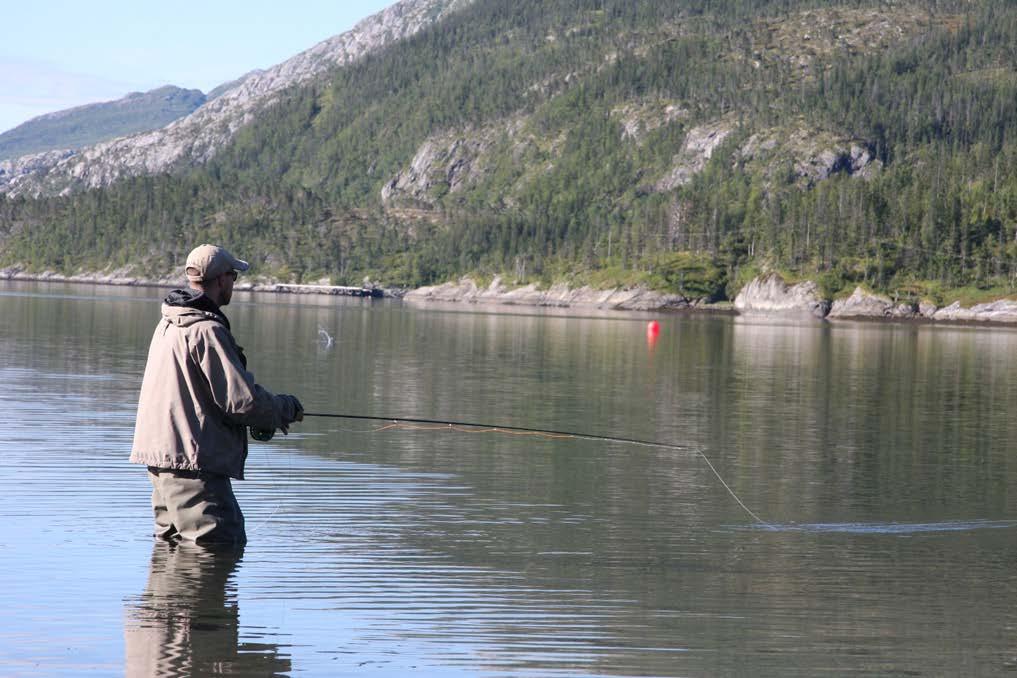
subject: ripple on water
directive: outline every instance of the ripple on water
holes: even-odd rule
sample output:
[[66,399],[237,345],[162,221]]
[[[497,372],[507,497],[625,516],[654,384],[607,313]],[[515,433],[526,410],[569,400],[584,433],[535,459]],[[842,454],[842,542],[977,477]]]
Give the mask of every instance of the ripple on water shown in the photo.
[[757,524],[743,529],[749,529],[778,532],[873,534],[904,535],[922,533],[951,532],[960,532],[995,529],[1008,529],[1017,527],[1017,521],[1001,520],[971,520],[967,521],[952,521],[921,523],[869,523],[865,522],[821,523]]
[[[262,383],[292,389],[319,409],[515,423],[702,444],[734,494],[762,516],[780,516],[778,526],[755,525],[695,455],[613,444],[349,429],[309,420],[267,445],[252,445],[246,481],[235,484],[251,538],[241,560],[187,574],[182,552],[171,563],[151,538],[146,470],[128,463],[137,393],[156,307],[151,304],[93,308],[86,296],[69,304],[2,297],[0,306],[0,451],[0,661],[4,674],[123,675],[125,648],[165,648],[156,673],[199,676],[198,663],[216,656],[223,674],[551,676],[556,675],[996,675],[1012,665],[1017,591],[1014,500],[1017,379],[1013,336],[993,333],[757,327],[683,317],[670,320],[654,353],[646,353],[640,322],[415,313],[409,309],[260,302],[230,307]],[[300,352],[315,341],[318,326],[336,329],[336,345],[365,351]]]

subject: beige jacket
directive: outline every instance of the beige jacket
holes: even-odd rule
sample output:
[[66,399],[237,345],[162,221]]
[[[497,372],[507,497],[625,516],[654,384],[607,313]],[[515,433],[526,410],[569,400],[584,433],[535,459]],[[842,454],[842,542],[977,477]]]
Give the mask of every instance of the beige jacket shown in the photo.
[[241,479],[247,454],[247,426],[274,430],[293,421],[295,414],[292,399],[274,395],[255,383],[254,377],[246,368],[241,348],[237,345],[224,318],[218,314],[184,305],[170,305],[163,303],[162,316],[151,343],[140,395],[134,438],[130,461],[158,468],[199,470]]

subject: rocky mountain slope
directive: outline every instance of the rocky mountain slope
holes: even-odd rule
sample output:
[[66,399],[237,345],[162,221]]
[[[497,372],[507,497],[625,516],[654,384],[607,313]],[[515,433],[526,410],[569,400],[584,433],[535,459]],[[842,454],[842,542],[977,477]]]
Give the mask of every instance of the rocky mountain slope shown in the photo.
[[158,173],[206,162],[242,128],[256,118],[261,110],[271,105],[279,92],[322,75],[333,68],[351,63],[392,43],[412,35],[472,0],[403,0],[359,23],[349,31],[324,41],[276,66],[263,71],[253,71],[187,116],[176,120],[165,127],[77,149],[72,143],[65,149],[27,155],[0,162],[0,193],[31,196],[65,194],[81,189],[107,186],[125,177]]
[[206,95],[199,90],[192,90],[171,86],[165,86],[144,93],[133,92],[118,100],[81,106],[36,117],[0,135],[0,161],[53,150],[78,148],[115,138],[160,128],[191,113],[206,102]]
[[[732,301],[762,271],[782,271],[792,280],[813,280],[821,302],[844,299],[857,287],[913,304],[975,303],[1017,292],[1017,28],[1017,6],[1006,0],[690,0],[670,4],[645,0],[483,0],[440,2],[407,2],[275,69],[250,75],[194,114],[162,131],[76,153],[56,152],[7,164],[11,194],[57,191],[65,196],[0,200],[0,265],[67,274],[135,266],[138,273],[168,273],[178,262],[184,243],[197,238],[242,243],[258,275],[267,280],[355,284],[367,277],[386,286],[416,287],[474,276],[520,289],[652,289],[688,300]],[[772,306],[773,286],[758,289],[759,304]]]

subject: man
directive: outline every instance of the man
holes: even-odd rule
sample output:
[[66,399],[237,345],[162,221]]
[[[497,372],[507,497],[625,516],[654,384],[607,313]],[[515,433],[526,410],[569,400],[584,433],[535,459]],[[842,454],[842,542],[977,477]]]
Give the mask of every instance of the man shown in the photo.
[[173,290],[162,303],[162,317],[152,339],[140,395],[131,462],[147,465],[153,489],[152,502],[155,518],[155,537],[240,544],[246,541],[243,516],[232,489],[230,478],[241,479],[248,451],[246,427],[287,433],[290,423],[302,420],[303,408],[293,395],[274,395],[254,382],[241,347],[236,344],[221,308],[229,304],[237,275],[250,267],[219,246],[202,245],[190,252],[185,266],[190,288]]

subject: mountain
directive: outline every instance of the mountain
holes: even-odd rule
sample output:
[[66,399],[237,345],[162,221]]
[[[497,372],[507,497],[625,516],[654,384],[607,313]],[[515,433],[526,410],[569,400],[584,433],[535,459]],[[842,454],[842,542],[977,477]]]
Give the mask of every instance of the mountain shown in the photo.
[[215,99],[238,86],[247,78],[263,74],[265,72],[260,69],[254,69],[231,81],[219,85],[211,90],[206,96],[209,101]]
[[350,31],[327,40],[270,69],[251,72],[226,89],[216,88],[215,95],[191,114],[157,130],[101,143],[73,153],[53,153],[30,155],[0,163],[0,193],[38,195],[64,193],[109,185],[125,177],[158,173],[206,162],[243,127],[256,118],[261,110],[272,105],[281,91],[321,75],[334,67],[353,62],[393,42],[410,36],[470,0],[405,0],[363,20]]
[[37,117],[22,124],[0,135],[0,160],[47,151],[79,148],[118,137],[160,128],[179,118],[186,116],[205,103],[206,97],[201,91],[165,86],[145,93],[133,92],[118,100],[81,106]]
[[106,188],[47,198],[0,198],[0,263],[73,271],[136,264],[138,273],[171,271],[192,241],[218,240],[248,254],[256,275],[290,281],[360,282],[365,275],[385,284],[415,286],[472,274],[540,284],[643,285],[700,298],[724,299],[761,271],[777,270],[790,279],[813,278],[828,297],[864,285],[899,299],[1015,294],[1017,285],[1017,6],[1006,0],[688,0],[672,3],[631,0],[478,0],[420,10],[415,26],[354,59],[338,60],[261,98],[248,121],[208,146],[201,134],[186,137],[187,162],[160,164],[158,177],[109,169],[103,153],[59,181],[36,183],[60,190],[94,185]]

